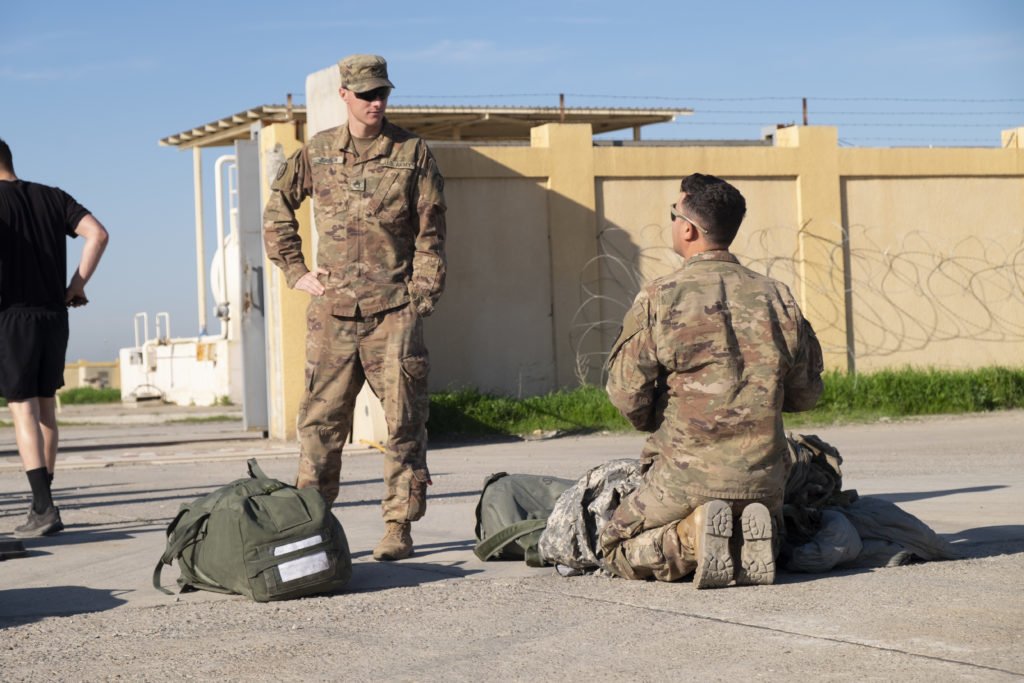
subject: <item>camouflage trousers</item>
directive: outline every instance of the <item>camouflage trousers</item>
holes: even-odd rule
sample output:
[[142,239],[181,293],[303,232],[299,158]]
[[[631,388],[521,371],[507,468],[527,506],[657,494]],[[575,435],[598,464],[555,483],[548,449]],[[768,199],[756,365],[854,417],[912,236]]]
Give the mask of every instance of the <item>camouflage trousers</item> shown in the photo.
[[298,414],[298,432],[301,450],[296,486],[316,487],[330,506],[338,496],[343,447],[351,431],[356,398],[365,380],[382,403],[389,432],[384,463],[384,494],[382,512],[385,521],[414,521],[422,517],[426,509],[426,489],[430,479],[426,461],[427,434],[426,429],[429,407],[427,384],[429,361],[423,338],[422,320],[411,305],[369,316],[351,318],[331,316],[329,302],[315,297],[310,303],[307,315],[306,364],[306,389]]
[[[656,579],[660,581],[677,581],[696,570],[696,554],[692,542],[677,533],[677,525],[705,503],[717,499],[688,493],[684,490],[690,485],[685,472],[659,457],[645,474],[643,482],[623,499],[603,529],[598,540],[606,570],[620,577],[631,579]],[[731,506],[736,520],[748,503],[760,502],[768,508],[776,522],[776,529],[781,529],[783,492],[768,498],[726,500]]]

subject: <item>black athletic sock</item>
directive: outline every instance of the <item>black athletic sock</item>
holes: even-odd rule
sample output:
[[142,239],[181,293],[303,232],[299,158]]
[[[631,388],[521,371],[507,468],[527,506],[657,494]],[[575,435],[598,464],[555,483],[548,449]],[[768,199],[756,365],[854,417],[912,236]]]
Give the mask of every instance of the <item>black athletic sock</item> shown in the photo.
[[41,514],[53,504],[47,469],[44,467],[36,469],[26,471],[26,474],[32,491],[33,499],[33,509],[37,514]]
[[49,472],[48,470],[48,482],[51,489],[52,490],[53,481],[54,479],[54,472]]

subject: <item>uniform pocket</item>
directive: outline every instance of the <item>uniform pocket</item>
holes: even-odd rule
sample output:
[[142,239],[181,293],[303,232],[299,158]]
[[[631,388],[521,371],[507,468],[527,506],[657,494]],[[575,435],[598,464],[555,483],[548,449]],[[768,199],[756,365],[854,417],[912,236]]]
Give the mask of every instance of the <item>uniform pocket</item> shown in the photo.
[[401,360],[403,373],[413,380],[420,381],[425,380],[429,371],[429,358],[425,355],[417,355],[413,356],[407,356]]
[[401,359],[401,378],[396,399],[398,404],[397,408],[403,425],[424,425],[429,417],[429,396],[427,390],[427,378],[429,371],[429,358],[425,355],[409,355]]
[[376,215],[384,213],[397,216],[405,207],[406,202],[402,201],[403,195],[402,191],[410,177],[410,172],[393,169],[384,174],[369,201],[368,210],[371,215]]

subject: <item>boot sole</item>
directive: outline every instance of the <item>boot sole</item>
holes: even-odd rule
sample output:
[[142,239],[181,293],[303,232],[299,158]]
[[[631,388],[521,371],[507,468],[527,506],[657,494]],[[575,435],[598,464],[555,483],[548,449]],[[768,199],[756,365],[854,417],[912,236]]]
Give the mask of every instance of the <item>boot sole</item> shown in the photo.
[[729,545],[732,534],[733,520],[731,507],[723,501],[716,500],[705,503],[705,517],[703,528],[699,530],[701,536],[700,553],[694,576],[694,584],[697,589],[719,588],[728,586],[734,577],[734,565]]
[[398,553],[386,552],[379,553],[375,552],[373,554],[373,558],[378,561],[397,561],[413,556],[413,551],[411,550],[406,553],[396,552]]
[[740,565],[736,575],[737,585],[770,585],[774,583],[776,570],[773,549],[773,524],[771,515],[767,507],[759,503],[752,503],[744,508],[740,518],[743,541],[740,552]]

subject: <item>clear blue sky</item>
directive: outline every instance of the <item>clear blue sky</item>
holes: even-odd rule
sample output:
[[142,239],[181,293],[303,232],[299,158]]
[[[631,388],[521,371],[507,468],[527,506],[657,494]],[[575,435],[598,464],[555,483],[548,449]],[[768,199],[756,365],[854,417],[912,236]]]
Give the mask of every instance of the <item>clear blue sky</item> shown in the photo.
[[[0,15],[0,136],[12,146],[19,177],[63,187],[107,225],[113,240],[101,268],[87,290],[93,303],[73,312],[68,359],[113,360],[119,348],[133,344],[132,315],[170,311],[174,336],[194,335],[197,328],[191,154],[157,146],[158,139],[257,105],[282,103],[290,91],[302,99],[305,77],[352,52],[385,54],[397,86],[391,104],[557,105],[557,93],[566,92],[568,106],[693,106],[697,115],[646,130],[645,138],[758,138],[763,126],[800,120],[800,97],[810,98],[810,123],[838,124],[842,144],[862,146],[933,145],[997,146],[1001,128],[1024,125],[1024,2],[1013,0],[863,0],[859,2],[605,2],[600,0],[406,3],[300,2],[73,2],[3,2]],[[211,166],[217,152],[206,152],[203,159]]]

